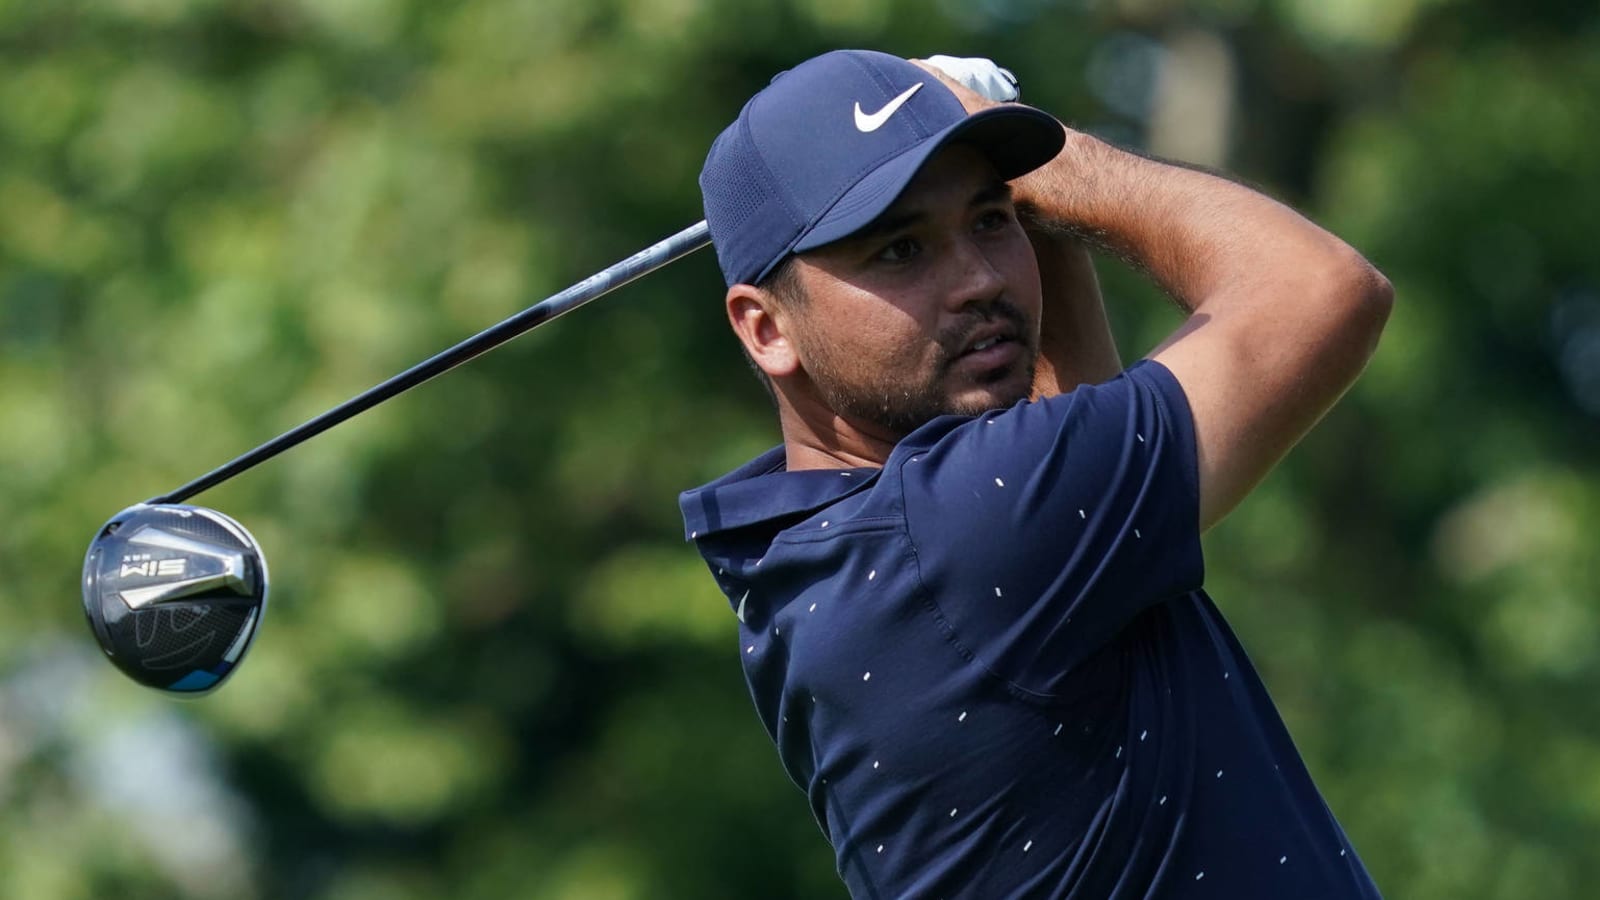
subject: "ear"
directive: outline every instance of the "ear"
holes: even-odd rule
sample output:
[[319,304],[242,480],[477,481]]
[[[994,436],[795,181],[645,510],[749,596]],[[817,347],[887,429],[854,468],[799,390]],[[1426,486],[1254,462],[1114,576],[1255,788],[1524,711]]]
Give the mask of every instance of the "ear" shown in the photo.
[[750,284],[735,284],[728,291],[724,301],[731,326],[757,367],[774,379],[792,375],[799,367],[799,358],[787,332],[788,320],[769,292]]

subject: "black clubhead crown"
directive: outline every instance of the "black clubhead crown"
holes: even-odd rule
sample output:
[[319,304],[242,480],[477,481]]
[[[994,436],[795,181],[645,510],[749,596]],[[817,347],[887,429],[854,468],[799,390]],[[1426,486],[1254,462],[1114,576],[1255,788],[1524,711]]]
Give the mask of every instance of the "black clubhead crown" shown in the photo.
[[236,521],[213,510],[195,506],[139,504],[114,515],[97,533],[85,557],[83,592],[85,613],[99,645],[118,668],[141,684],[180,695],[197,696],[215,690],[238,665],[259,628],[267,601],[268,577],[264,558],[254,538]]

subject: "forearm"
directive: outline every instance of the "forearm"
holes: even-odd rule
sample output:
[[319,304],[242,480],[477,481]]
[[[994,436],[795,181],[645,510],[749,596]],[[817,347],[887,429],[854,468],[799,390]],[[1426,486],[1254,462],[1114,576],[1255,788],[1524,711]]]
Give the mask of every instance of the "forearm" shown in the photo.
[[1140,157],[1069,129],[1066,147],[1057,158],[1018,183],[1018,195],[1043,219],[1125,260],[1146,273],[1183,308],[1193,313],[1220,299],[1230,304],[1245,302],[1295,303],[1311,299],[1293,292],[1294,285],[1326,285],[1329,274],[1343,275],[1362,264],[1358,255],[1342,241],[1271,198],[1217,176]]
[[1091,255],[1084,243],[1067,231],[1042,218],[1037,210],[1022,202],[1018,207],[1038,261],[1045,308],[1041,320],[1040,355],[1035,381],[1035,397],[1048,397],[1069,391],[1080,385],[1099,383],[1116,376],[1123,368],[1110,328]]

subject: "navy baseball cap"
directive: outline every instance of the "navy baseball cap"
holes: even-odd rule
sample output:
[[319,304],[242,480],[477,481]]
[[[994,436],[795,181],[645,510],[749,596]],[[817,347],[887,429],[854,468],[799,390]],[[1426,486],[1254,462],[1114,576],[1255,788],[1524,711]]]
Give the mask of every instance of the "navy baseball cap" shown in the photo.
[[744,106],[738,117],[713,143],[699,181],[712,240],[727,284],[757,283],[786,257],[844,238],[870,224],[892,204],[928,158],[953,141],[972,145],[986,155],[1001,177],[1008,180],[1029,172],[1053,158],[1063,146],[1066,134],[1058,121],[1045,112],[1018,104],[1004,104],[969,115],[959,100],[936,76],[899,57],[875,51],[841,50],[815,57],[781,74]]

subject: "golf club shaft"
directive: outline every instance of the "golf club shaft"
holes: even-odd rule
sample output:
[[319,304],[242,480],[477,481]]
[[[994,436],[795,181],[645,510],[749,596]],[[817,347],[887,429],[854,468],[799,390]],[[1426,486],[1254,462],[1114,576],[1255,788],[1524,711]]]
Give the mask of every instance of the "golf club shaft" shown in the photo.
[[171,492],[145,501],[150,504],[178,503],[227,480],[384,401],[476,357],[532,329],[711,243],[707,225],[703,220],[603,270],[424,361]]

